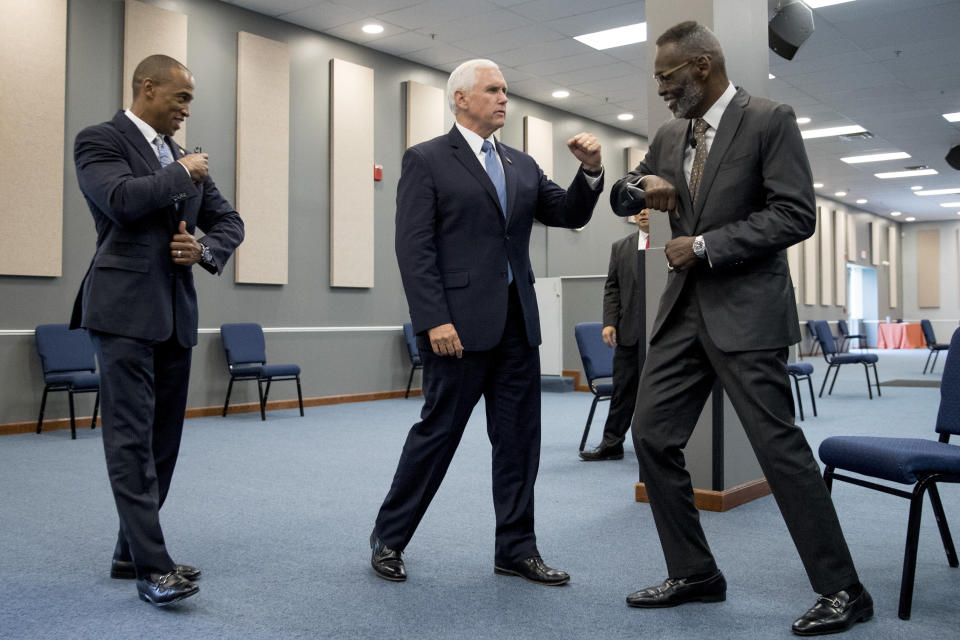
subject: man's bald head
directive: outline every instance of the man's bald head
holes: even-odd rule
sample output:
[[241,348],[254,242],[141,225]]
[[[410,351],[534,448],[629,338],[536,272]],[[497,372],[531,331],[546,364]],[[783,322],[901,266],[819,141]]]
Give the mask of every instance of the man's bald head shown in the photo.
[[157,85],[165,84],[171,80],[174,70],[178,69],[192,75],[187,67],[172,57],[161,54],[154,54],[144,59],[137,65],[132,78],[133,99],[136,100],[144,81],[149,78]]

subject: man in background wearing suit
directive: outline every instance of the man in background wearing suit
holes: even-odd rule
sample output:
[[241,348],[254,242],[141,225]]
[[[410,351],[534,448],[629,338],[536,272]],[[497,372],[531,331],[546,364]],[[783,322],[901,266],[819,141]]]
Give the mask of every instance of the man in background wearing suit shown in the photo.
[[872,599],[859,580],[818,465],[801,430],[794,423],[794,406],[785,369],[789,345],[799,342],[799,323],[785,249],[814,233],[815,207],[812,177],[793,110],[735,88],[727,78],[723,53],[713,32],[694,22],[683,22],[666,31],[657,41],[654,69],[659,93],[676,118],[658,128],[645,159],[615,186],[614,203],[630,190],[651,209],[668,212],[673,237],[664,247],[670,271],[654,325],[639,390],[633,432],[635,447],[668,568],[668,579],[662,584],[635,592],[626,599],[633,607],[665,607],[692,601],[723,601],[727,585],[713,558],[699,521],[683,451],[714,383],[718,378],[739,416],[795,544],[814,590],[823,596],[791,627],[798,636],[840,632],[873,615]]
[[[75,140],[75,160],[78,183],[92,213],[97,231],[96,251],[77,298],[71,325],[88,328],[96,348],[101,373],[102,433],[108,472],[119,516],[120,529],[110,571],[112,578],[135,578],[140,598],[159,607],[196,594],[200,569],[174,563],[167,551],[158,515],[166,497],[179,450],[187,396],[192,347],[197,343],[198,313],[192,270],[194,264],[217,276],[244,236],[242,219],[209,178],[207,153],[187,154],[171,137],[189,115],[195,87],[191,72],[169,56],[153,55],[140,62],[133,75],[133,103],[128,111],[119,111],[112,120],[83,129]],[[193,235],[196,226],[206,233],[199,241]]]
[[640,373],[645,355],[646,342],[641,330],[644,320],[642,256],[637,252],[648,249],[649,237],[649,209],[644,209],[632,217],[638,227],[637,231],[613,243],[607,277],[604,288],[602,337],[606,345],[614,349],[613,372],[613,391],[601,443],[593,450],[580,452],[580,457],[585,461],[617,460],[623,458],[623,442],[633,419]]
[[453,71],[447,83],[447,101],[457,120],[449,133],[409,148],[404,154],[397,195],[396,250],[402,280],[422,361],[424,403],[420,421],[410,429],[391,487],[380,510],[370,539],[373,570],[386,580],[403,581],[406,577],[402,554],[441,483],[473,409],[482,395],[485,399],[488,431],[492,446],[493,497],[496,519],[495,572],[553,586],[568,583],[569,575],[544,564],[537,548],[534,527],[534,485],[538,470],[541,434],[539,345],[541,340],[529,240],[534,219],[548,225],[575,228],[587,224],[602,187],[601,147],[593,135],[581,132],[566,143],[582,166],[567,190],[548,179],[529,155],[500,143],[492,134],[504,125],[508,87],[495,62],[471,59]]

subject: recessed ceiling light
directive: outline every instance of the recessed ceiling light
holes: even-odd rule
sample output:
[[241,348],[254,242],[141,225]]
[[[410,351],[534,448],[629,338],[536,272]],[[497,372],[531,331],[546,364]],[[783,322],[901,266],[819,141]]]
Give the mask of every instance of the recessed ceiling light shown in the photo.
[[923,187],[918,185],[914,186],[912,186],[909,188],[913,191],[918,191],[923,189]]
[[912,216],[909,216],[903,219],[907,222],[912,222],[916,220],[916,217]]
[[378,34],[383,32],[384,28],[382,25],[374,23],[369,23],[362,26],[362,32],[369,34]]
[[797,116],[796,121],[798,125],[808,124],[811,122],[811,118],[807,117],[798,117]]
[[915,191],[915,195],[922,196],[928,196],[947,195],[956,194],[960,193],[960,188],[950,188],[946,189],[924,190]]
[[853,1],[854,0],[804,0],[804,3],[812,9],[835,5]]
[[948,122],[960,122],[960,112],[956,112],[952,113],[941,114]]
[[877,162],[890,160],[911,158],[910,154],[903,152],[891,152],[889,153],[884,153],[845,157],[841,158],[842,161],[849,164],[854,164],[872,162]]
[[647,22],[642,22],[611,29],[575,36],[574,39],[595,49],[602,50],[647,41]]
[[833,194],[837,197],[843,197],[847,195],[847,192],[845,191],[838,191]]
[[819,182],[815,182],[814,184],[813,182],[813,187],[817,189],[822,188],[823,188],[824,184]]
[[898,217],[902,215],[900,211],[893,211],[889,214],[894,217]]
[[562,90],[557,90],[553,91],[551,95],[555,98],[564,98],[569,97],[570,94],[569,91],[560,89]]
[[960,207],[960,202],[951,202],[947,203],[941,203],[940,205],[941,207],[950,208],[956,208]]
[[774,74],[770,73],[768,73],[768,79],[770,79],[771,80],[776,78],[776,76]]
[[858,204],[865,204],[869,201],[867,199],[863,198],[859,199],[857,199],[856,202]]
[[625,121],[633,120],[634,116],[632,113],[622,113],[617,116],[618,120]]
[[925,175],[935,175],[939,173],[934,169],[916,169],[914,170],[909,170],[893,172],[874,173],[875,177],[882,179],[887,179],[911,177]]
[[827,128],[806,130],[801,132],[803,139],[810,139],[846,135],[866,132],[866,129],[858,125],[849,125],[847,126],[833,127]]

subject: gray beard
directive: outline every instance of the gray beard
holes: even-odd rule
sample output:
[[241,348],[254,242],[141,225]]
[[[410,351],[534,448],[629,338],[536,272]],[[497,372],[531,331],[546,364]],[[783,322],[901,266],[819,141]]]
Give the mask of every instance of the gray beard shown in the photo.
[[690,77],[682,86],[683,92],[677,100],[674,114],[676,118],[689,118],[694,108],[702,102],[704,94],[704,89],[700,86]]

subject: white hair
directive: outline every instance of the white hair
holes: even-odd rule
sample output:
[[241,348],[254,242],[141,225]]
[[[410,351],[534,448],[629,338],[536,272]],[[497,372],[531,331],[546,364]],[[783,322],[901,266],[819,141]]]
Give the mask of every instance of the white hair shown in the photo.
[[456,116],[457,110],[455,98],[455,92],[459,90],[467,91],[473,88],[476,82],[476,70],[483,68],[491,68],[499,71],[498,65],[494,62],[488,59],[472,59],[463,63],[453,70],[448,79],[446,90],[446,96],[450,110]]

